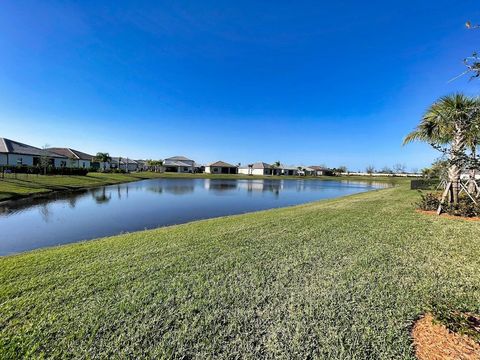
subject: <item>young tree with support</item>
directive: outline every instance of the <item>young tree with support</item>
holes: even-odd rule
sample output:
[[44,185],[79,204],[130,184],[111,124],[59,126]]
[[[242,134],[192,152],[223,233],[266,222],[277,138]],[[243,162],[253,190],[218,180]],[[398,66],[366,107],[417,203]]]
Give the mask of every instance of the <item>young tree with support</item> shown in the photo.
[[458,205],[459,196],[461,189],[465,187],[461,182],[461,172],[472,159],[466,153],[467,147],[477,143],[480,135],[479,127],[480,101],[476,98],[471,98],[461,94],[455,94],[443,97],[434,103],[426,112],[417,128],[409,134],[404,140],[404,144],[418,140],[426,142],[436,149],[442,152],[446,155],[448,163],[448,178],[438,211],[439,215],[441,213],[443,204],[448,197],[448,203]]

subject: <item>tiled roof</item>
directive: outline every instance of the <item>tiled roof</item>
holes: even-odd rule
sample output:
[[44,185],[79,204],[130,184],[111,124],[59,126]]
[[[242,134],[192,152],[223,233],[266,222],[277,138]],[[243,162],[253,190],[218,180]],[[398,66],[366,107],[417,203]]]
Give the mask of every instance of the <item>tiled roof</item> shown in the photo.
[[[264,168],[270,169],[271,167],[271,165],[267,163],[262,162],[259,162],[252,164],[252,169],[266,169]],[[243,169],[248,169],[249,167],[247,164],[246,166],[242,166]]]
[[164,166],[168,166],[185,167],[189,167],[193,166],[189,163],[187,163],[180,161],[175,161],[168,159],[167,158],[164,162]]
[[309,166],[309,168],[319,171],[323,171],[322,170],[324,171],[331,170],[322,166]]
[[190,159],[183,156],[173,156],[175,157],[171,157],[164,160],[166,161],[168,160],[173,161],[194,161]]
[[82,160],[89,160],[91,161],[94,157],[95,156],[91,155],[69,148],[48,148],[49,151],[56,153],[69,158],[71,159]]
[[62,155],[52,152],[48,149],[42,149],[25,144],[19,142],[4,138],[0,138],[0,153],[8,153],[25,155],[40,156],[44,156],[46,155],[52,157],[65,158]]
[[[120,163],[122,164],[126,164],[127,162],[127,158],[125,157],[112,157],[112,162]],[[128,164],[137,164],[137,161],[136,161],[132,159],[128,158]]]
[[207,166],[214,167],[238,167],[236,166],[222,161],[219,161],[212,163]]

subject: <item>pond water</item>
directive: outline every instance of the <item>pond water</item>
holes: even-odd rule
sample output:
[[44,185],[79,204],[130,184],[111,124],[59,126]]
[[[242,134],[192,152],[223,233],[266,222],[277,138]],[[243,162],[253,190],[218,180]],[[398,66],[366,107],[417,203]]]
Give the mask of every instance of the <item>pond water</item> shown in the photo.
[[0,255],[6,255],[38,248],[68,243],[134,231],[187,222],[195,220],[300,204],[318,200],[337,197],[372,190],[385,185],[365,182],[307,180],[295,180],[179,179],[154,179],[77,191],[57,193],[42,197],[15,201],[0,205]]

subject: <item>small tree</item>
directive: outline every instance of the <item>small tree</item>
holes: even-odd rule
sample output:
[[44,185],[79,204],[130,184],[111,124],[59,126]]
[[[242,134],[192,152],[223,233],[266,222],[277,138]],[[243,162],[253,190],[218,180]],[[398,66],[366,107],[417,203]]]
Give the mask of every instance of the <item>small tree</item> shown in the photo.
[[406,172],[406,165],[404,164],[398,163],[393,166],[394,172],[398,174],[402,174]]
[[107,162],[111,162],[112,159],[108,152],[102,153],[104,152],[98,152],[95,157],[95,160],[103,164],[103,171],[107,170],[106,169],[106,164]]
[[375,167],[372,165],[368,165],[366,168],[366,173],[370,175],[372,175],[375,171]]
[[380,172],[385,174],[389,174],[393,173],[393,170],[388,166],[384,166],[380,171]]
[[51,163],[51,157],[49,151],[47,150],[50,146],[47,144],[45,144],[42,148],[41,155],[39,161],[40,166],[43,170],[45,176],[47,174],[47,170]]
[[275,175],[276,169],[279,169],[281,165],[280,161],[278,161],[274,162],[270,167],[272,172],[272,175]]

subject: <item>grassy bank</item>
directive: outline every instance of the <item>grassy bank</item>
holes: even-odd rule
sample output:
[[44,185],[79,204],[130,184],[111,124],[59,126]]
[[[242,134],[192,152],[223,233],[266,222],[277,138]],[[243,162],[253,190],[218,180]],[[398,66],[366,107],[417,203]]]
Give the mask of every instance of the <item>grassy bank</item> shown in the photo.
[[53,191],[71,190],[128,182],[156,177],[160,174],[145,172],[140,173],[122,174],[107,173],[90,173],[86,176],[51,176],[19,174],[6,174],[4,179],[0,179],[0,201],[41,194]]
[[198,222],[32,252],[0,259],[0,358],[41,357],[118,357],[252,358],[414,359],[409,332],[411,322],[434,303],[443,304],[461,310],[480,312],[480,223],[434,217],[416,213],[411,205],[418,197],[416,192],[407,190],[406,183],[398,187],[295,207]]
[[259,176],[237,175],[207,174],[192,174],[162,173],[142,172],[140,173],[120,174],[90,173],[86,176],[50,176],[18,174],[6,174],[4,179],[0,179],[0,201],[8,200],[46,193],[53,191],[72,190],[91,187],[121,183],[134,181],[151,178],[196,178],[219,179],[307,179],[327,180],[374,181],[380,182],[384,181],[393,182],[403,181],[406,179],[394,178],[343,177],[309,177],[287,176]]

